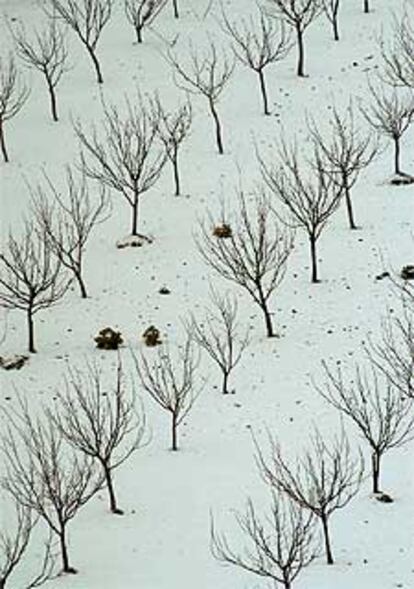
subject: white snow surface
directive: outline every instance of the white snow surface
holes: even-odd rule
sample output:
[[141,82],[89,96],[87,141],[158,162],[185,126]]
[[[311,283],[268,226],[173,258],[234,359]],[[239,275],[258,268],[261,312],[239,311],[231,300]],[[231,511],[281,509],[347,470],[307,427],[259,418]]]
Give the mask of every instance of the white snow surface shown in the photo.
[[[46,585],[50,589],[251,589],[271,587],[264,579],[215,561],[210,552],[210,510],[219,526],[236,544],[242,541],[231,510],[242,509],[248,496],[260,503],[267,493],[255,466],[251,430],[262,440],[267,426],[293,456],[305,447],[314,423],[329,437],[339,428],[338,414],[321,400],[311,383],[323,381],[322,358],[333,364],[339,359],[351,372],[356,361],[364,358],[362,341],[378,335],[382,317],[398,302],[387,280],[374,280],[383,271],[397,272],[403,265],[413,263],[414,187],[391,187],[386,181],[392,170],[392,153],[386,148],[361,177],[353,192],[358,231],[349,231],[344,207],[340,208],[319,241],[321,284],[310,284],[307,238],[299,231],[286,277],[271,302],[279,338],[266,339],[261,313],[243,291],[213,274],[197,252],[193,238],[198,220],[224,197],[230,210],[239,178],[249,191],[260,178],[254,143],[268,152],[283,126],[288,135],[296,131],[299,142],[306,147],[305,109],[324,125],[333,99],[341,107],[351,97],[367,101],[367,78],[381,63],[376,39],[381,29],[388,34],[391,8],[401,12],[400,0],[373,0],[371,14],[362,14],[362,0],[345,0],[340,19],[341,41],[334,43],[328,21],[322,16],[306,33],[306,79],[295,77],[296,53],[266,70],[272,116],[262,116],[258,84],[253,72],[238,66],[218,105],[223,122],[225,155],[216,154],[212,122],[204,98],[191,96],[195,116],[191,134],[181,151],[183,196],[174,198],[171,169],[167,163],[159,183],[142,197],[140,232],[154,237],[153,243],[139,248],[117,249],[115,243],[129,231],[129,211],[123,198],[113,193],[113,213],[106,223],[97,227],[87,247],[85,275],[90,297],[82,301],[74,287],[58,306],[36,316],[37,352],[20,371],[1,371],[0,403],[5,407],[16,402],[17,390],[35,406],[51,405],[68,361],[80,366],[85,359],[97,359],[106,375],[116,366],[116,354],[95,349],[93,338],[105,325],[121,331],[126,344],[121,353],[127,370],[133,372],[128,347],[140,349],[142,332],[154,323],[173,346],[183,342],[182,318],[190,311],[200,313],[207,299],[209,281],[222,291],[229,290],[238,295],[241,324],[252,326],[252,342],[232,379],[235,395],[220,395],[220,374],[204,355],[199,369],[209,382],[180,430],[180,451],[169,451],[169,416],[140,391],[152,433],[151,444],[137,452],[114,475],[123,518],[110,515],[104,490],[87,504],[69,526],[70,559],[80,573],[57,578]],[[44,169],[56,184],[64,182],[64,164],[76,160],[78,149],[70,117],[99,126],[103,114],[101,100],[122,105],[124,97],[158,90],[165,103],[175,105],[186,97],[174,84],[170,69],[162,55],[166,44],[178,35],[176,49],[184,58],[189,39],[201,46],[210,34],[224,46],[229,43],[217,24],[220,3],[214,1],[209,15],[203,19],[208,0],[180,0],[181,18],[174,21],[169,5],[139,47],[124,16],[121,0],[116,0],[114,14],[98,45],[105,82],[98,88],[88,55],[69,31],[71,69],[58,86],[60,122],[52,123],[42,76],[30,70],[31,96],[20,114],[5,126],[11,162],[1,165],[1,225],[3,242],[10,227],[17,228],[30,203],[26,182],[37,183]],[[413,443],[385,455],[382,486],[396,500],[390,506],[373,500],[368,476],[355,500],[332,517],[332,539],[336,564],[328,568],[322,555],[294,581],[295,589],[412,589],[414,585]],[[5,21],[20,18],[29,27],[45,18],[34,0],[0,0],[2,54],[12,45]],[[23,313],[3,311],[1,356],[26,352],[26,328]],[[9,586],[18,588],[25,571],[34,568],[42,549],[41,526],[35,535],[23,569],[17,571]],[[236,18],[255,8],[252,0],[227,0],[223,6]],[[413,130],[403,140],[402,160],[407,173],[413,173]],[[353,426],[345,423],[351,442],[362,445],[369,468],[369,455]],[[157,293],[162,285],[172,290],[168,296]],[[2,521],[7,522],[6,508],[2,509]]]

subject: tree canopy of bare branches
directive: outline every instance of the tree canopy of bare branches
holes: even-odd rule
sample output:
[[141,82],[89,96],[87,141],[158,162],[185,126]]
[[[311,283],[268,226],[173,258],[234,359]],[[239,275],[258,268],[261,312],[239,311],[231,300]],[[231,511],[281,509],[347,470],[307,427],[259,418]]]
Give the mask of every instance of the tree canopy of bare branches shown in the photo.
[[236,512],[236,522],[246,538],[249,544],[243,551],[237,551],[231,547],[225,534],[217,532],[212,519],[211,526],[211,550],[214,557],[225,564],[233,565],[255,574],[261,577],[271,579],[275,582],[275,586],[280,583],[285,589],[291,589],[294,581],[305,567],[309,565],[318,555],[318,544],[315,531],[315,518],[312,512],[307,512],[299,505],[293,502],[286,496],[273,490],[271,494],[271,506],[264,516],[260,516],[251,498],[247,500],[246,508],[244,513]]
[[354,423],[371,450],[372,468],[372,488],[374,493],[380,493],[381,461],[385,453],[410,441],[414,436],[414,416],[412,402],[400,393],[388,379],[386,374],[379,373],[372,364],[369,370],[363,370],[357,367],[355,377],[349,381],[345,381],[339,368],[335,374],[324,361],[323,365],[326,373],[327,380],[322,387],[316,387],[322,397]]
[[369,85],[371,96],[371,103],[366,106],[361,105],[360,110],[370,125],[380,134],[392,139],[394,146],[394,172],[398,175],[404,175],[401,169],[400,160],[401,150],[400,143],[402,137],[409,127],[413,120],[414,116],[414,96],[410,93],[406,93],[397,88],[387,89],[381,84],[374,85],[371,81]]
[[29,90],[17,70],[15,60],[11,54],[6,58],[0,56],[0,147],[4,161],[9,163],[9,156],[5,139],[4,126],[6,122],[16,116],[23,107],[29,95]]
[[372,133],[360,131],[360,122],[355,120],[354,104],[350,101],[345,112],[340,112],[334,105],[331,112],[329,135],[322,132],[319,125],[312,116],[308,116],[307,123],[308,131],[314,145],[319,154],[323,168],[327,175],[337,181],[338,185],[343,187],[348,216],[349,225],[351,229],[356,229],[351,194],[351,189],[357,182],[360,172],[369,165],[377,153],[378,147]]
[[80,122],[75,122],[74,126],[75,132],[84,150],[82,154],[82,167],[86,176],[115,191],[124,197],[130,206],[132,215],[131,222],[131,235],[138,236],[139,207],[141,195],[151,189],[158,180],[167,158],[164,147],[159,142],[159,115],[152,110],[139,98],[133,104],[126,98],[126,113],[122,114],[115,105],[105,106],[101,135],[94,125],[89,136],[84,130]]
[[62,391],[58,390],[56,411],[50,412],[50,418],[66,441],[75,449],[99,463],[104,475],[109,498],[109,505],[112,513],[123,514],[117,503],[113,477],[113,471],[123,464],[144,442],[146,420],[142,408],[139,414],[136,410],[135,393],[127,390],[124,373],[119,357],[114,384],[109,387],[104,385],[104,379],[98,365],[87,364],[85,370],[69,367]]
[[97,78],[97,83],[103,83],[103,79],[101,66],[96,53],[98,43],[103,29],[110,19],[112,12],[113,0],[47,0],[48,4],[46,10],[51,18],[56,18],[56,14],[61,19],[72,29],[86,49],[92,61]]
[[261,475],[266,482],[279,491],[285,494],[302,508],[310,511],[320,520],[323,532],[327,564],[334,564],[329,526],[331,517],[334,512],[345,507],[358,492],[364,471],[364,464],[361,455],[354,457],[344,430],[333,440],[325,440],[316,427],[310,442],[310,449],[305,451],[301,457],[297,459],[295,466],[284,456],[279,442],[268,432],[270,454],[267,458],[255,439],[256,451],[256,459]]
[[235,21],[230,20],[222,7],[222,14],[223,28],[232,40],[232,48],[235,56],[238,61],[256,73],[259,79],[260,88],[263,104],[264,115],[270,115],[269,102],[265,78],[265,69],[270,65],[284,59],[292,47],[291,37],[287,33],[284,23],[272,18],[259,7],[259,19],[255,19],[252,15],[248,18],[243,17]]
[[55,19],[49,19],[47,25],[39,30],[34,30],[32,37],[28,36],[24,25],[11,29],[15,44],[17,53],[24,63],[29,67],[37,70],[43,74],[47,87],[50,100],[50,105],[52,117],[55,122],[58,121],[58,112],[57,105],[56,88],[62,76],[67,70],[67,60],[68,54],[64,32],[58,25]]
[[386,47],[384,40],[381,38],[381,52],[383,60],[383,69],[382,78],[393,87],[397,86],[401,86],[414,89],[414,60],[413,56],[414,38],[414,27],[413,23],[414,11],[414,6],[410,9],[407,4],[403,13],[401,16],[393,15],[392,40]]
[[217,109],[217,103],[221,95],[232,75],[235,67],[235,62],[227,56],[223,50],[218,50],[213,41],[210,41],[208,48],[204,51],[194,48],[191,43],[189,47],[189,62],[188,66],[183,65],[179,60],[177,56],[169,52],[167,56],[167,59],[173,69],[175,82],[177,86],[192,94],[201,94],[207,99],[210,111],[215,124],[216,143],[219,155],[224,153],[221,122]]
[[6,411],[1,446],[5,460],[5,476],[2,481],[2,485],[22,507],[30,509],[44,520],[59,540],[63,569],[64,573],[77,573],[70,563],[67,538],[68,525],[87,502],[102,486],[103,481],[97,476],[93,460],[85,456],[81,457],[65,445],[63,436],[50,419],[41,419],[33,415],[33,409],[19,396],[19,409]]
[[71,167],[66,165],[66,184],[65,188],[66,196],[62,197],[61,192],[46,175],[44,185],[39,184],[35,189],[31,189],[33,213],[40,230],[47,238],[52,251],[66,268],[71,271],[78,284],[82,298],[87,298],[87,291],[84,277],[83,267],[85,248],[87,242],[94,227],[108,218],[109,210],[109,202],[107,193],[104,186],[100,186],[98,197],[95,203],[91,200],[90,191],[85,174],[82,172],[77,180]]
[[210,357],[219,367],[223,377],[222,386],[222,394],[229,394],[228,382],[230,375],[241,359],[242,355],[249,343],[249,333],[247,329],[239,338],[238,311],[237,299],[229,293],[221,295],[211,288],[210,296],[212,305],[207,309],[203,318],[199,320],[193,312],[185,322],[187,332],[194,340]]
[[321,13],[322,8],[320,0],[268,0],[268,4],[272,14],[276,17],[286,22],[291,28],[295,30],[297,41],[298,52],[297,75],[301,77],[305,76],[304,66],[305,64],[305,54],[304,37],[306,29],[310,26]]
[[143,32],[144,28],[152,24],[166,4],[168,0],[124,0],[124,8],[126,17],[128,21],[134,28],[138,43],[142,43],[143,39]]
[[33,223],[25,222],[23,234],[17,238],[10,232],[4,250],[0,254],[0,303],[5,307],[11,309],[20,309],[26,313],[28,329],[28,348],[31,353],[36,353],[34,333],[34,318],[35,314],[56,304],[66,292],[70,283],[62,269],[62,265],[59,259],[54,256],[50,243],[46,236],[36,231]]
[[267,199],[263,194],[255,194],[250,204],[242,191],[237,190],[237,210],[234,224],[227,217],[223,219],[231,228],[230,237],[220,238],[214,234],[214,219],[210,212],[206,222],[201,222],[199,233],[196,239],[197,247],[206,263],[210,267],[219,275],[243,288],[260,308],[263,314],[268,338],[275,336],[269,304],[270,297],[280,285],[285,275],[288,259],[293,247],[293,233],[282,228],[274,218]]
[[258,155],[263,180],[272,193],[287,211],[288,217],[279,214],[276,208],[272,208],[286,225],[295,228],[302,228],[306,230],[309,239],[311,259],[311,281],[315,283],[319,282],[316,245],[324,229],[330,218],[340,205],[343,189],[332,176],[326,173],[320,154],[315,148],[309,171],[299,159],[298,149],[296,143],[289,145],[286,141],[282,140],[279,154],[281,163],[276,165],[265,161],[264,156]]

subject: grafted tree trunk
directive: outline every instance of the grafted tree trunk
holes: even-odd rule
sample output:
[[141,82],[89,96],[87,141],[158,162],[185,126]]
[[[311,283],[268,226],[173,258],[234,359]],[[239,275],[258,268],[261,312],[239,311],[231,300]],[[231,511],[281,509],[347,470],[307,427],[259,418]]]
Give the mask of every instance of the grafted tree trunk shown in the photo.
[[55,90],[53,85],[51,81],[47,75],[46,78],[47,84],[50,100],[51,110],[53,121],[57,122],[58,120],[57,106],[57,102]]
[[135,191],[133,203],[131,204],[132,212],[132,218],[131,235],[134,236],[138,236],[138,232],[139,204],[139,193]]
[[259,69],[261,70],[258,70],[258,74],[260,83],[260,87],[262,96],[264,113],[266,115],[270,115],[270,111],[269,110],[267,93],[265,81],[264,73],[263,69]]
[[179,196],[181,194],[180,179],[179,173],[178,156],[178,152],[176,149],[172,159],[173,170],[175,189],[175,196]]
[[339,41],[340,40],[339,33],[338,22],[337,17],[335,14],[333,17],[333,21],[332,26],[333,24],[334,39],[335,41]]
[[216,138],[216,142],[219,154],[223,154],[224,152],[223,146],[221,126],[219,117],[215,105],[214,101],[209,97],[209,102],[210,110],[214,120],[215,124]]
[[66,529],[63,525],[59,534],[59,539],[61,551],[62,564],[64,573],[72,574],[76,574],[77,570],[70,565],[69,558],[67,543],[66,534]]
[[305,77],[304,70],[304,62],[305,58],[304,43],[303,32],[300,25],[297,25],[296,28],[297,35],[298,53],[297,75],[301,77]]
[[350,229],[354,230],[357,229],[354,219],[353,208],[348,180],[347,176],[345,173],[343,176],[343,185],[347,210],[348,217]]
[[0,118],[0,145],[4,161],[5,163],[9,162],[9,158],[6,146],[4,134],[4,125],[2,120]]
[[227,371],[223,371],[223,375],[222,390],[222,394],[227,394],[229,393],[228,388],[228,382],[229,374]]
[[364,0],[364,13],[369,13],[370,10],[369,5],[369,0]]
[[103,78],[101,69],[100,64],[94,50],[88,45],[86,45],[86,47],[91,58],[94,66],[97,78],[97,82],[100,84],[104,83],[103,82]]
[[109,464],[101,459],[101,462],[104,472],[106,484],[107,489],[110,503],[110,509],[112,513],[119,515],[123,515],[124,512],[118,508],[116,498],[112,476],[112,472]]
[[29,306],[27,310],[27,314],[28,334],[28,348],[30,353],[36,353],[36,351],[34,341],[34,324],[33,311],[31,307]]
[[309,239],[310,243],[311,259],[312,270],[311,271],[311,279],[312,283],[317,283],[319,282],[318,273],[318,266],[316,248],[316,236],[310,234]]
[[172,443],[171,447],[172,451],[178,451],[178,430],[177,432],[178,426],[177,419],[177,415],[174,411],[173,413],[172,411],[171,435],[172,433]]
[[173,4],[174,17],[178,19],[179,17],[179,11],[178,4],[178,0],[172,0]]
[[380,473],[381,453],[374,451],[372,455],[372,477],[373,489],[373,493],[380,493]]
[[334,561],[331,546],[331,545],[328,522],[328,517],[324,514],[323,513],[321,519],[322,523],[324,540],[326,557],[327,563],[328,565],[334,564]]
[[396,174],[401,174],[400,163],[400,137],[396,136],[393,138],[394,142],[394,170]]

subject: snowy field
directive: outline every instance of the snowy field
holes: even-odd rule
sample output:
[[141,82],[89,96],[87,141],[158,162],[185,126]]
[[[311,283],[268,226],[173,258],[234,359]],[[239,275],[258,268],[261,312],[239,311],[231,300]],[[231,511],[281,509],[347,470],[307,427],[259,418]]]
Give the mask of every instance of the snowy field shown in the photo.
[[[232,212],[239,182],[248,193],[262,181],[255,149],[269,155],[283,128],[288,138],[295,133],[301,148],[310,148],[305,113],[312,114],[323,132],[333,102],[343,108],[352,96],[356,105],[369,103],[368,79],[382,64],[377,38],[389,35],[392,9],[402,14],[402,0],[373,0],[370,14],[363,14],[363,0],[344,0],[339,19],[341,40],[335,43],[328,20],[322,15],[306,30],[306,78],[296,77],[296,46],[284,60],[266,68],[271,116],[263,116],[257,75],[238,64],[217,105],[223,125],[224,155],[217,154],[212,120],[205,97],[190,95],[194,122],[180,152],[182,195],[175,197],[171,165],[167,162],[157,184],[142,196],[139,231],[154,240],[140,248],[116,248],[117,240],[129,235],[130,208],[120,194],[111,191],[112,207],[109,218],[95,228],[86,246],[84,275],[89,297],[81,300],[75,283],[57,305],[36,315],[36,351],[21,370],[0,371],[0,401],[3,408],[17,407],[17,393],[27,398],[33,408],[52,407],[68,363],[81,367],[86,359],[95,360],[108,379],[114,379],[117,353],[96,348],[93,339],[101,328],[110,326],[122,333],[124,345],[119,349],[127,377],[133,377],[146,414],[150,442],[131,456],[114,474],[119,504],[126,514],[117,517],[109,512],[105,488],[89,501],[69,525],[70,559],[79,574],[58,576],[44,586],[53,589],[257,589],[274,587],[269,580],[217,561],[210,551],[210,513],[214,514],[215,526],[238,548],[244,541],[234,518],[234,510],[243,510],[248,496],[265,510],[269,496],[255,464],[252,432],[265,448],[267,427],[292,458],[308,447],[313,425],[317,425],[328,441],[340,428],[340,415],[316,393],[314,383],[324,384],[323,359],[333,368],[339,359],[351,375],[356,362],[366,362],[363,342],[379,336],[381,321],[400,302],[388,279],[375,280],[383,272],[398,273],[403,265],[413,264],[414,186],[391,186],[388,181],[393,172],[391,144],[388,140],[352,190],[357,230],[349,230],[344,202],[334,214],[317,244],[321,283],[311,284],[307,234],[298,229],[284,280],[269,301],[278,338],[266,338],[261,310],[243,289],[217,275],[203,260],[193,239],[208,210],[219,223],[221,201]],[[186,94],[176,86],[165,54],[169,43],[185,63],[189,43],[201,48],[211,38],[231,56],[230,41],[219,26],[220,2],[204,0],[180,0],[180,18],[175,20],[168,4],[138,45],[124,14],[122,0],[115,0],[113,14],[97,46],[105,83],[97,84],[89,57],[73,33],[67,32],[70,68],[57,87],[60,121],[52,122],[43,77],[16,60],[32,91],[21,113],[4,125],[11,162],[0,164],[2,242],[6,244],[9,228],[18,231],[22,217],[29,214],[30,194],[27,185],[37,185],[44,171],[57,187],[64,187],[64,165],[78,161],[79,147],[71,121],[79,120],[87,131],[93,122],[99,130],[103,115],[102,101],[123,107],[125,99],[159,91],[160,99],[171,108],[186,101]],[[372,498],[369,449],[351,422],[343,420],[352,446],[364,452],[366,471],[359,493],[346,507],[332,514],[331,531],[335,565],[327,566],[323,551],[293,582],[294,589],[412,589],[414,585],[414,508],[413,441],[384,455],[381,488],[395,499],[389,506]],[[211,283],[221,293],[230,291],[238,297],[240,330],[250,328],[251,342],[230,379],[236,394],[222,395],[220,371],[203,352],[197,373],[209,380],[180,428],[180,451],[171,452],[169,417],[141,388],[129,352],[157,353],[144,347],[141,335],[153,323],[173,350],[184,341],[183,319],[192,312],[201,319]],[[13,47],[8,25],[21,19],[28,29],[46,18],[35,0],[0,0],[0,33],[2,57]],[[24,312],[2,309],[0,356],[27,353],[27,333]],[[45,528],[40,520],[24,559],[6,587],[20,588],[41,559]],[[224,0],[225,12],[235,20],[257,9],[253,0]],[[402,139],[402,168],[414,174],[414,135],[412,127]],[[8,495],[2,494],[1,520],[5,529],[10,524]],[[163,285],[171,291],[168,296],[158,293]],[[92,196],[97,185],[90,180]]]

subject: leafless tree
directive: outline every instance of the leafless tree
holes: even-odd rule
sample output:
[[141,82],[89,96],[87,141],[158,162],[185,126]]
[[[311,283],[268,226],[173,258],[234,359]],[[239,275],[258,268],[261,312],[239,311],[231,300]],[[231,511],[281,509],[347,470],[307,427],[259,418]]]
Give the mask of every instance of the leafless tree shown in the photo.
[[198,249],[206,263],[219,275],[245,289],[253,300],[260,308],[263,314],[268,338],[275,336],[269,304],[270,297],[277,289],[281,283],[285,274],[288,259],[293,247],[293,233],[281,228],[274,218],[267,199],[263,194],[255,194],[251,205],[242,191],[237,190],[237,212],[235,216],[235,223],[229,223],[229,219],[224,218],[231,228],[231,235],[226,238],[219,238],[214,233],[214,220],[210,213],[206,222],[200,223],[200,230],[196,241]]
[[32,38],[29,37],[24,25],[11,29],[15,44],[17,53],[27,66],[37,70],[43,74],[46,83],[49,96],[52,117],[54,121],[58,121],[58,112],[57,105],[56,88],[62,76],[67,70],[67,61],[68,53],[66,45],[64,32],[58,25],[55,19],[49,19],[47,25],[40,30],[35,30]]
[[179,106],[177,110],[172,112],[167,110],[162,104],[157,94],[153,101],[153,108],[155,111],[155,119],[159,120],[158,133],[161,140],[165,147],[167,158],[172,163],[175,188],[175,196],[181,195],[181,186],[179,168],[179,151],[183,143],[189,134],[192,123],[192,110],[190,102]]
[[341,5],[341,0],[322,0],[322,7],[325,14],[332,26],[334,38],[335,41],[339,41],[340,37],[339,36],[339,31],[338,20],[339,12]]
[[7,59],[0,57],[0,146],[3,156],[4,162],[9,162],[9,157],[5,139],[4,128],[5,123],[17,115],[24,105],[29,95],[29,90],[18,72],[13,56],[10,54]]
[[[8,523],[7,529],[0,531],[0,589],[6,589],[14,572],[19,566],[24,558],[32,536],[32,532],[37,522],[30,509],[21,506],[18,502],[14,501],[14,518],[13,529],[10,528]],[[22,586],[22,589],[33,589],[40,586],[55,576],[54,573],[55,559],[52,553],[51,535],[46,542],[42,559],[40,563],[39,572],[35,575]]]
[[32,205],[33,215],[41,231],[47,238],[54,254],[58,257],[62,264],[72,273],[78,284],[82,298],[87,298],[87,291],[83,273],[83,267],[85,248],[87,242],[94,227],[108,218],[109,210],[109,202],[107,193],[104,186],[100,186],[98,197],[95,203],[91,200],[90,191],[85,174],[82,172],[77,180],[71,167],[66,165],[66,184],[64,191],[66,196],[62,196],[61,192],[45,174],[45,185],[39,184],[35,189],[30,188],[32,195]]
[[357,181],[361,171],[371,163],[378,151],[377,142],[371,133],[360,131],[361,125],[355,118],[353,103],[349,102],[345,112],[341,112],[333,105],[330,120],[330,134],[325,134],[320,130],[320,126],[311,115],[307,119],[307,124],[309,135],[320,156],[324,171],[336,181],[343,189],[347,210],[350,229],[356,229],[351,196],[351,190]]
[[304,37],[306,29],[310,26],[321,13],[322,9],[320,0],[268,0],[271,9],[271,13],[278,18],[286,22],[296,33],[298,52],[297,75],[301,77],[305,76],[304,70],[305,56]]
[[145,425],[145,415],[142,409],[140,413],[136,412],[135,393],[127,390],[124,373],[119,357],[113,386],[106,386],[100,368],[95,364],[87,364],[85,370],[69,367],[62,391],[58,391],[58,407],[50,414],[50,418],[67,442],[75,449],[99,463],[104,475],[109,497],[110,512],[117,514],[125,513],[117,505],[113,476],[113,471],[126,461],[144,443]]
[[137,101],[132,103],[126,98],[126,112],[124,116],[115,105],[105,106],[102,134],[93,126],[90,134],[85,133],[79,120],[74,123],[75,132],[84,150],[82,154],[82,167],[86,176],[114,190],[124,197],[131,208],[131,232],[133,236],[138,235],[139,207],[141,196],[151,188],[158,180],[167,158],[164,147],[159,142],[159,135],[158,131],[160,124],[158,116],[154,116],[154,112],[138,97]]
[[187,332],[194,340],[210,357],[219,367],[223,376],[222,387],[222,394],[229,394],[228,383],[231,373],[240,361],[243,353],[250,342],[248,329],[238,338],[238,310],[237,299],[229,293],[223,296],[211,289],[210,297],[212,303],[211,307],[206,309],[205,315],[202,321],[198,321],[193,312],[185,322]]
[[113,5],[113,0],[47,0],[47,4],[46,11],[51,18],[60,17],[76,34],[88,53],[93,63],[97,78],[97,83],[103,83],[103,79],[101,66],[96,53],[98,43],[103,29],[110,19]]
[[15,499],[23,507],[31,510],[42,518],[59,540],[63,569],[64,573],[77,573],[76,569],[71,566],[69,558],[67,536],[69,524],[87,502],[103,486],[103,480],[96,476],[94,461],[86,456],[81,457],[67,446],[61,433],[50,419],[41,419],[33,415],[33,410],[23,398],[19,397],[19,410],[8,410],[5,414],[4,432],[1,438],[1,446],[5,459],[6,475],[2,482],[3,486]]
[[325,171],[321,157],[315,149],[309,171],[299,160],[298,149],[296,143],[289,145],[283,139],[280,150],[280,159],[282,163],[278,165],[268,162],[258,153],[258,157],[264,182],[289,213],[288,218],[279,215],[275,207],[274,210],[277,216],[281,217],[284,223],[293,228],[302,228],[306,230],[310,244],[311,264],[311,281],[315,283],[319,282],[316,245],[328,221],[339,206],[342,198],[343,188],[331,177]]
[[302,507],[281,493],[272,490],[271,497],[272,501],[270,511],[264,516],[259,516],[251,497],[247,501],[245,513],[236,512],[235,518],[238,525],[250,545],[242,551],[237,551],[231,547],[225,534],[216,531],[213,518],[211,524],[211,550],[214,557],[225,564],[233,565],[262,577],[272,579],[276,587],[279,583],[286,589],[291,589],[294,581],[305,567],[309,565],[318,555],[318,546],[315,530],[315,518],[312,512],[306,513]]
[[375,85],[370,81],[369,86],[371,94],[371,103],[366,107],[361,105],[360,110],[370,125],[380,134],[392,139],[394,146],[394,172],[398,175],[406,175],[401,171],[400,162],[400,144],[402,136],[408,129],[414,118],[414,96],[410,93],[404,93],[400,90],[393,88],[387,91],[383,85]]
[[171,450],[178,451],[178,429],[180,425],[190,412],[201,391],[202,386],[198,381],[197,376],[198,360],[192,340],[188,337],[182,349],[178,351],[178,355],[173,355],[168,344],[162,344],[155,353],[156,357],[150,362],[142,352],[139,357],[133,356],[138,375],[143,388],[157,404],[171,415]]
[[166,4],[168,0],[124,0],[124,4],[125,14],[128,21],[134,28],[138,43],[142,43],[143,39],[142,35],[144,28],[152,24]]
[[386,376],[377,372],[373,364],[368,372],[357,367],[355,378],[346,383],[339,368],[335,374],[324,361],[323,365],[327,376],[327,381],[323,387],[317,387],[318,392],[334,407],[350,418],[357,427],[361,435],[371,448],[372,472],[372,488],[374,493],[380,493],[380,484],[381,462],[384,454],[393,448],[399,447],[414,437],[414,417],[412,403],[396,389]]
[[284,24],[265,13],[263,9],[259,9],[260,15],[258,20],[252,16],[234,21],[229,20],[222,6],[222,14],[223,28],[232,40],[232,47],[235,57],[240,63],[254,71],[258,75],[265,116],[270,114],[268,96],[265,79],[265,68],[271,64],[283,60],[292,48],[291,36],[286,32]]
[[12,309],[20,309],[26,313],[28,329],[28,348],[31,353],[36,353],[34,338],[34,316],[40,311],[53,306],[61,299],[66,292],[70,283],[62,269],[61,261],[54,257],[50,243],[46,236],[36,231],[33,223],[26,221],[22,235],[16,238],[11,231],[4,248],[0,255],[0,302],[4,307]]
[[215,44],[211,40],[208,47],[203,53],[200,49],[195,49],[190,43],[189,54],[190,61],[188,68],[181,64],[177,57],[170,52],[167,54],[167,60],[173,68],[175,81],[177,86],[192,94],[201,94],[207,99],[210,111],[215,124],[216,143],[219,154],[224,154],[222,134],[222,127],[217,108],[217,103],[222,93],[233,73],[235,65],[234,60],[232,60],[225,54],[224,50],[218,50]]
[[401,17],[393,13],[392,39],[390,43],[386,46],[382,37],[380,43],[381,52],[384,64],[384,70],[381,77],[389,84],[393,87],[400,86],[414,89],[414,61],[413,57],[414,37],[414,25],[412,25],[414,13],[413,8],[409,9],[407,5]]
[[342,428],[340,435],[331,440],[325,440],[320,432],[315,428],[311,441],[311,447],[296,462],[295,466],[284,456],[280,444],[269,432],[270,457],[266,458],[255,439],[256,459],[261,475],[266,482],[279,491],[285,494],[302,508],[310,511],[320,520],[323,532],[327,564],[334,564],[329,526],[332,515],[338,510],[344,508],[358,492],[364,471],[364,464],[361,454],[357,457],[353,457],[348,440]]

